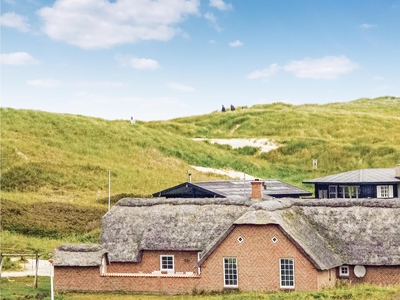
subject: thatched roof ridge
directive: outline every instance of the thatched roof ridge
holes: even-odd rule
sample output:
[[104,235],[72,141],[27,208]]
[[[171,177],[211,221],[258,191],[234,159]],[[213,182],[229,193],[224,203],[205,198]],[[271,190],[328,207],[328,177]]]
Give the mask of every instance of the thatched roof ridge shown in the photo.
[[125,198],[118,201],[115,205],[117,206],[140,207],[146,206],[165,205],[165,204],[172,205],[208,205],[212,204],[219,205],[229,205],[246,206],[250,206],[258,202],[254,200],[245,199],[241,197],[230,197],[228,198],[168,198],[170,199],[164,198]]
[[100,266],[101,264],[103,255],[107,255],[107,250],[100,245],[96,244],[65,244],[56,248],[53,252],[54,265],[57,266]]

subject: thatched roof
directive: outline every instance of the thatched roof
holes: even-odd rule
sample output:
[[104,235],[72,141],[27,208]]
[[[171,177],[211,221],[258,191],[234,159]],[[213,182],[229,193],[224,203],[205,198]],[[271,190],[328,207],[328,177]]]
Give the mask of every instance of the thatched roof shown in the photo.
[[400,265],[400,199],[362,199],[352,200],[334,199],[316,200],[288,199],[259,201],[229,198],[207,199],[132,199],[128,198],[119,201],[103,218],[101,245],[109,251],[110,261],[135,262],[140,260],[141,250],[164,250],[201,251],[200,266],[234,227],[242,224],[277,224],[287,237],[307,256],[317,269],[324,270],[344,264],[383,265]]
[[211,199],[137,199],[127,198],[121,200],[107,213],[103,217],[102,226],[101,243],[109,252],[110,261],[131,262],[136,262],[140,260],[140,250],[170,250],[201,251],[227,230],[237,218],[241,216],[255,201],[240,199],[227,199],[223,198]]
[[54,266],[101,266],[102,256],[108,252],[101,245],[95,244],[65,244],[60,246],[53,251]]

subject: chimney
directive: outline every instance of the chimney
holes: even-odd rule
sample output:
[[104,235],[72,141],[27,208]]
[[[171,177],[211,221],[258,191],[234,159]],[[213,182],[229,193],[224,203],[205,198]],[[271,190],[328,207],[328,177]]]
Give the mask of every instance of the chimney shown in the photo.
[[263,196],[262,195],[262,187],[263,183],[258,179],[254,179],[256,180],[251,182],[252,188],[252,192],[251,199],[256,200],[262,200]]
[[395,177],[400,179],[400,164],[398,164],[397,166],[396,164],[395,171]]

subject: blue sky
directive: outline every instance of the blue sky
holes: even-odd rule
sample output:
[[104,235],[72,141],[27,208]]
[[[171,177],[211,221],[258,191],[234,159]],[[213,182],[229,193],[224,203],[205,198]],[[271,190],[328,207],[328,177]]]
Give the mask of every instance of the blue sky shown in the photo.
[[390,95],[400,97],[400,0],[359,1],[323,0],[302,1],[266,0],[261,1],[191,0],[1,0],[1,106],[77,114],[112,119],[164,120],[184,116],[204,114],[220,109],[222,105],[249,106],[262,103],[284,102],[294,104],[316,103],[320,104]]

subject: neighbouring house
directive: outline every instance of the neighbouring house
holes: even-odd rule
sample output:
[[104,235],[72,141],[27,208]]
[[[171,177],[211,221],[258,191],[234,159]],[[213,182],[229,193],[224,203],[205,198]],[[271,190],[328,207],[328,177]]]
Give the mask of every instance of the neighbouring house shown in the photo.
[[[231,196],[245,197],[248,198],[251,196],[251,182],[254,180],[222,180],[220,181],[198,182],[194,183],[190,182],[186,182],[170,188],[157,192],[153,194],[154,197],[177,198],[225,198]],[[259,179],[262,183],[263,195],[266,198],[282,198],[286,197],[293,198],[297,198],[311,196],[311,192],[302,189],[276,179]]]
[[156,198],[142,199],[128,198],[122,199],[103,216],[100,245],[62,245],[54,251],[55,276],[54,281],[56,291],[107,291],[142,292],[176,294],[197,291],[221,291],[225,289],[238,289],[242,291],[316,290],[334,286],[338,279],[348,280],[353,284],[366,283],[384,285],[400,284],[400,203],[399,199],[301,199],[288,198],[276,199],[264,199],[262,181],[253,181],[252,186],[252,196],[247,198],[235,196],[223,198],[182,198],[174,199]]
[[351,171],[328,176],[304,181],[305,184],[314,184],[315,190],[314,194],[316,198],[400,198],[400,165],[398,165],[394,168],[364,169]]

